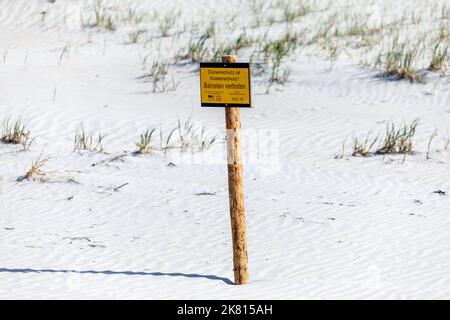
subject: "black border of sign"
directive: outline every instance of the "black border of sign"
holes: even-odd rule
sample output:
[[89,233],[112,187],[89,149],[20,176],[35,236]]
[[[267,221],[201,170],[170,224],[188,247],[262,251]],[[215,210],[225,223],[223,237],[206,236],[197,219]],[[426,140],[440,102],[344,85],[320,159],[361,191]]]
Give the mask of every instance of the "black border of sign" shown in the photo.
[[[249,104],[234,104],[214,103],[201,103],[201,107],[232,107],[247,108],[251,108],[252,99],[251,94],[251,80],[250,63],[230,63],[210,62],[200,62],[200,69],[209,67],[210,68],[225,68],[223,69],[230,68],[245,68],[249,70],[248,74],[249,86]],[[202,91],[201,85],[202,81],[201,80],[201,71],[200,74],[200,101],[201,99],[201,89]]]

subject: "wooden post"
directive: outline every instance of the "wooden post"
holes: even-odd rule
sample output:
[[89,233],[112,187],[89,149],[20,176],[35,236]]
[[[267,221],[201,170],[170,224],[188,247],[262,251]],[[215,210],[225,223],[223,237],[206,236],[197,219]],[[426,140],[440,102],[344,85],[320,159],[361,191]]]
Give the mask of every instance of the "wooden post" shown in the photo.
[[[234,276],[236,285],[241,285],[249,282],[247,247],[246,230],[246,224],[244,204],[244,192],[242,154],[240,139],[240,132],[241,128],[240,117],[240,109],[237,107],[226,107],[225,112],[227,135],[227,151],[228,173],[229,198],[233,248]],[[237,63],[237,56],[234,55],[222,56],[222,63]]]

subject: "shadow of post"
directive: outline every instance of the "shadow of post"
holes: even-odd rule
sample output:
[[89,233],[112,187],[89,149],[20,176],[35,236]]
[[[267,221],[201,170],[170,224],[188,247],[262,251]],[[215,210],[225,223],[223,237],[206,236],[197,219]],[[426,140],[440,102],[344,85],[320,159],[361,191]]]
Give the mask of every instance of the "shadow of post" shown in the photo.
[[182,273],[174,273],[152,272],[145,272],[123,271],[101,270],[75,270],[63,269],[59,270],[49,269],[22,269],[0,268],[0,273],[65,273],[88,274],[118,275],[139,276],[165,276],[174,277],[197,278],[205,278],[211,280],[220,281],[232,286],[233,282],[227,278],[220,277],[213,275],[190,274]]

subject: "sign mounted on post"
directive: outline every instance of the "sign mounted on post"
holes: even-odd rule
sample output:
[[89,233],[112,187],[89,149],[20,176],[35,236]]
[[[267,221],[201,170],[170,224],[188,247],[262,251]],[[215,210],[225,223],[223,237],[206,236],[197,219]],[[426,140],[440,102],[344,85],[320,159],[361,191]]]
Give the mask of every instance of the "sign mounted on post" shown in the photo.
[[244,180],[242,150],[240,139],[241,134],[240,107],[251,107],[250,80],[250,69],[248,63],[237,63],[237,56],[233,55],[222,56],[222,63],[200,63],[201,107],[224,107],[226,127],[228,181],[230,214],[233,248],[233,269],[236,286],[249,283],[249,275],[247,250],[246,221],[244,203],[245,198],[244,191]]
[[250,68],[249,63],[212,63],[206,62],[200,64],[201,105],[203,107],[251,107],[251,96],[250,73]]

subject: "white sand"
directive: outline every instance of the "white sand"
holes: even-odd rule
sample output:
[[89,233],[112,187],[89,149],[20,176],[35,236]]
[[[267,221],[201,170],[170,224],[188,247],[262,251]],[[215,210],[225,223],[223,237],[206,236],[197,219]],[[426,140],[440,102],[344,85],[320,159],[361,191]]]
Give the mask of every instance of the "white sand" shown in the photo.
[[[89,299],[93,298],[122,299],[257,299],[450,299],[450,196],[433,193],[438,190],[450,192],[450,154],[444,150],[443,139],[449,136],[450,86],[448,78],[431,75],[425,85],[376,78],[375,73],[346,60],[336,64],[330,71],[330,62],[299,53],[291,63],[291,77],[287,86],[278,86],[267,96],[261,79],[254,79],[254,109],[242,110],[242,125],[249,133],[270,131],[276,135],[272,159],[254,159],[245,164],[245,179],[251,285],[233,286],[226,166],[223,161],[223,140],[193,160],[189,154],[174,150],[166,156],[157,150],[151,156],[132,156],[134,144],[144,129],[161,126],[166,132],[176,125],[177,116],[186,120],[190,115],[197,126],[206,125],[213,134],[224,134],[224,109],[200,109],[198,79],[194,66],[177,66],[172,69],[180,84],[175,92],[153,94],[150,84],[137,79],[143,75],[142,58],[155,47],[123,44],[126,33],[79,29],[80,1],[56,1],[0,0],[0,117],[25,115],[35,139],[30,151],[22,152],[18,146],[0,145],[0,299]],[[404,164],[401,155],[377,156],[365,158],[351,156],[352,133],[363,136],[369,131],[382,132],[388,120],[409,122],[420,117],[414,155],[408,155]],[[73,136],[81,121],[89,131],[105,133],[105,153],[73,152]],[[205,1],[176,1],[193,16],[183,16],[187,22],[205,13],[226,12],[235,1]],[[43,169],[47,174],[48,182],[16,181],[41,154],[50,159]],[[428,138],[436,127],[440,132],[431,145],[431,160],[425,160]],[[135,1],[162,10],[166,1]],[[345,138],[347,145],[343,160],[334,158],[340,151]],[[48,10],[46,23],[42,25],[40,11]],[[63,48],[69,44],[70,50],[59,62]],[[124,154],[120,161],[98,163]],[[6,62],[1,59],[7,51]]]

